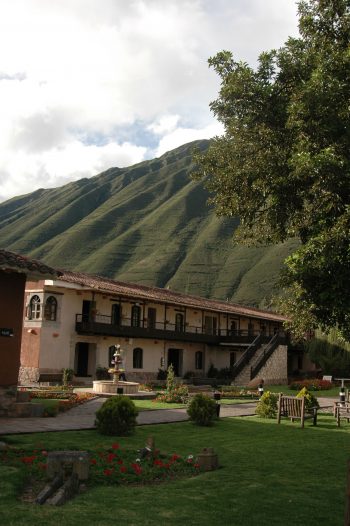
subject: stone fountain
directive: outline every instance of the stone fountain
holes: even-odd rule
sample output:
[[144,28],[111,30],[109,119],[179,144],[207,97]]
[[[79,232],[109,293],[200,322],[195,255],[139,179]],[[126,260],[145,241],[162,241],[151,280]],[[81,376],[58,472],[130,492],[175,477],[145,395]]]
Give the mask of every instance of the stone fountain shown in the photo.
[[125,351],[121,350],[120,345],[115,345],[115,352],[113,356],[114,360],[112,361],[113,367],[107,371],[113,376],[113,380],[103,380],[93,381],[93,391],[97,393],[127,394],[133,394],[138,392],[139,387],[139,383],[133,382],[129,382],[125,380],[120,380],[120,378],[123,374],[125,378],[125,370],[122,366],[123,362],[123,358]]

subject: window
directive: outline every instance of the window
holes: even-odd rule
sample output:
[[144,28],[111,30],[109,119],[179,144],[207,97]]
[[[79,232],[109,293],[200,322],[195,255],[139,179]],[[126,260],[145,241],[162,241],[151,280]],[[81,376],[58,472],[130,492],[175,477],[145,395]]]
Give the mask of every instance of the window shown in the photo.
[[141,315],[141,309],[139,306],[135,305],[132,307],[131,314],[131,326],[134,327],[140,327]]
[[175,331],[179,332],[183,332],[184,324],[184,318],[183,314],[179,313],[177,313],[175,317]]
[[44,316],[45,320],[54,321],[56,320],[57,314],[57,299],[53,296],[49,296],[46,301],[45,305]]
[[207,334],[211,334],[215,335],[217,332],[217,318],[210,316],[205,316],[204,319],[204,333]]
[[142,369],[143,367],[143,349],[139,348],[135,348],[133,351],[133,368],[136,369]]
[[250,321],[249,320],[248,327],[248,335],[251,336],[254,334],[254,324]]
[[29,305],[28,319],[39,319],[41,316],[41,304],[39,296],[35,295],[31,298]]
[[197,351],[195,354],[195,367],[198,371],[198,369],[203,369],[203,352],[201,351]]

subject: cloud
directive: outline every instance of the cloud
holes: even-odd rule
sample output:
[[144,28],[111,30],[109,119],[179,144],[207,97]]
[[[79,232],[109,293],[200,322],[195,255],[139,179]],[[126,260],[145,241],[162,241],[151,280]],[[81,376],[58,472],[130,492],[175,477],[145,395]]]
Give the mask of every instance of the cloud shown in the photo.
[[155,152],[155,156],[159,157],[166,152],[184,144],[196,140],[209,139],[212,137],[223,134],[224,129],[220,123],[215,122],[203,128],[198,129],[192,128],[178,127],[162,137]]
[[2,166],[0,165],[1,193],[4,197],[28,193],[37,188],[47,188],[59,186],[78,179],[95,175],[111,167],[117,166],[121,167],[131,165],[140,162],[145,159],[146,147],[136,146],[126,142],[121,144],[111,142],[102,146],[86,145],[78,141],[73,141],[60,148],[52,148],[43,153],[34,153],[20,152],[1,160]]
[[[0,199],[35,189],[37,184],[53,185],[76,178],[77,174],[94,175],[108,163],[121,166],[147,158],[155,151],[159,153],[195,138],[204,138],[216,132],[217,124],[209,110],[209,102],[216,98],[220,81],[207,64],[208,57],[223,49],[231,49],[236,57],[254,63],[258,54],[263,50],[282,45],[288,35],[296,33],[296,8],[294,0],[190,0],[103,0],[103,9],[99,0],[12,0],[0,3],[0,48],[7,51],[0,56]],[[9,174],[9,178],[1,178],[1,173]]]

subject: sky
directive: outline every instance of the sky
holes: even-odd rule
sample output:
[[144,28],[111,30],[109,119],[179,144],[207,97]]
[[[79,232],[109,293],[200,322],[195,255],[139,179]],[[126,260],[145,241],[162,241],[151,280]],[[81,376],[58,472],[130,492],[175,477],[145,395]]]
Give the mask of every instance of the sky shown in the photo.
[[0,0],[0,202],[39,189],[56,187],[81,178],[93,176],[111,167],[125,167],[160,155],[192,140],[209,138],[224,132],[210,111],[209,105],[217,96],[220,86],[218,77],[208,65],[208,58],[224,49],[232,51],[234,58],[254,65],[261,51],[281,47],[288,37],[297,35],[297,7],[294,0]]

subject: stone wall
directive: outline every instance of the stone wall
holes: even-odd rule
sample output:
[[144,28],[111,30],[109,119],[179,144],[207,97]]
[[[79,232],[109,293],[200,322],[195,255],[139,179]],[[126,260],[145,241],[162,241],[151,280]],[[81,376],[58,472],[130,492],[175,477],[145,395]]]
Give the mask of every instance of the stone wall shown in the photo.
[[265,384],[288,384],[287,361],[287,346],[280,345],[274,352],[265,365],[259,372],[257,376],[262,379],[263,379]]
[[21,366],[20,368],[18,381],[19,385],[29,385],[33,383],[37,383],[39,381],[40,371],[39,373],[39,368],[35,367],[27,367]]

